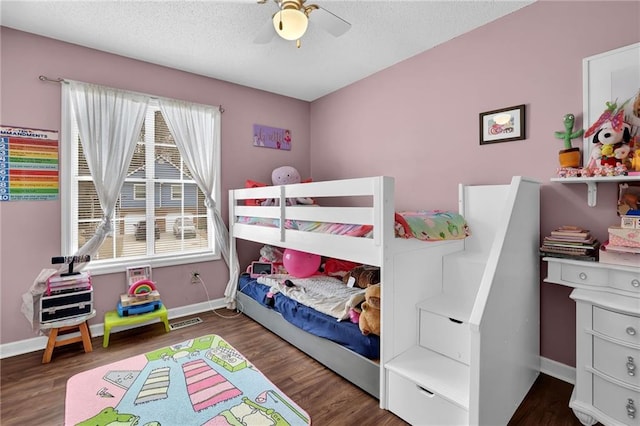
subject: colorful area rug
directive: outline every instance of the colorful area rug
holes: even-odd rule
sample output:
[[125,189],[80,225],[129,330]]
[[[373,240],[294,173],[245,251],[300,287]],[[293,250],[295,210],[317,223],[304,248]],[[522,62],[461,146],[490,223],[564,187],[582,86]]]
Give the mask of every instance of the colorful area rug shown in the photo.
[[88,426],[124,425],[151,426],[217,426],[272,425],[276,426],[297,425],[311,425],[309,415],[299,407],[272,383],[239,352],[217,335],[206,335],[84,372],[71,377],[67,383],[65,410],[65,424]]

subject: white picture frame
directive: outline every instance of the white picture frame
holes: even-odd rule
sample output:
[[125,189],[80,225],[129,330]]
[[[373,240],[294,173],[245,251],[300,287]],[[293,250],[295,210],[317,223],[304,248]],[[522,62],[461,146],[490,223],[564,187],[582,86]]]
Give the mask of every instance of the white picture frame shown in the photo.
[[[619,105],[637,94],[640,89],[640,42],[639,42],[585,58],[583,60],[583,126],[585,130],[595,123],[606,108],[606,102],[617,101]],[[588,166],[591,153],[593,136],[583,139],[583,166]],[[637,133],[640,128],[640,123],[630,123],[632,127],[632,135]]]

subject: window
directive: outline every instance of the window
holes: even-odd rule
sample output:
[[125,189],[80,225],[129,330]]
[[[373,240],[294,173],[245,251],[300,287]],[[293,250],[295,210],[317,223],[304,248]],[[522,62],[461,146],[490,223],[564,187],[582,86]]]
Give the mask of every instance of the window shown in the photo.
[[[94,273],[122,271],[124,265],[129,266],[138,262],[159,266],[202,261],[217,258],[213,221],[208,212],[204,195],[195,182],[178,149],[156,101],[151,99],[130,165],[115,208],[112,223],[112,231],[91,261],[91,269]],[[103,215],[100,203],[82,147],[74,114],[69,114],[66,120],[69,131],[64,135],[61,170],[63,188],[61,195],[63,210],[63,253],[74,253],[92,236]],[[179,225],[186,222],[192,224],[185,233]]]
[[171,188],[171,199],[175,201],[177,200],[181,200],[182,198],[182,186],[180,185],[172,185]]
[[142,184],[133,184],[133,196],[134,200],[145,200],[146,196],[146,186]]

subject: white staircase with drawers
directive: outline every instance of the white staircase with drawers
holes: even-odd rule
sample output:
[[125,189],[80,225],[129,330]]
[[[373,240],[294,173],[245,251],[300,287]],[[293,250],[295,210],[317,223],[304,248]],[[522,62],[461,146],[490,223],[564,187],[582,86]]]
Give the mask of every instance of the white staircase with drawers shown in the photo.
[[432,296],[416,302],[416,324],[405,324],[404,328],[415,334],[413,344],[405,348],[400,346],[384,366],[387,377],[387,408],[413,425],[486,425],[507,424],[539,373],[539,182],[515,176],[510,185],[460,186],[460,211],[468,222],[473,235],[465,240],[464,250],[444,255],[439,270],[433,272],[432,278],[420,283],[406,283],[403,291],[411,291],[412,286],[428,286],[434,289]]

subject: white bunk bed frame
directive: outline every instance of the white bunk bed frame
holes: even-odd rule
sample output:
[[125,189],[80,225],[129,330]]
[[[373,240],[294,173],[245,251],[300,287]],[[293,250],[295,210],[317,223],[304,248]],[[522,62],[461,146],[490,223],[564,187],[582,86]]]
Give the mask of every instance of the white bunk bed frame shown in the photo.
[[[390,410],[411,423],[433,423],[422,407],[397,405],[398,398],[405,400],[404,390],[394,387],[395,397],[389,391],[391,374],[413,380],[411,388],[427,390],[461,409],[467,424],[506,424],[539,373],[539,256],[539,183],[522,177],[514,177],[510,185],[460,186],[459,197],[460,211],[469,224],[473,236],[463,240],[433,242],[396,238],[394,234],[394,178],[380,176],[374,177],[233,190],[229,191],[229,226],[232,262],[236,253],[236,238],[244,239],[283,248],[289,248],[381,267],[382,293],[380,359],[377,363],[328,340],[311,335],[286,321],[276,312],[265,308],[242,293],[237,293],[238,306],[244,313],[340,375],[380,400],[380,407]],[[457,336],[459,346],[468,352],[468,365],[425,347],[424,311],[454,319],[466,331]],[[316,233],[285,229],[283,225],[285,219],[374,225],[373,239]],[[323,207],[321,197],[349,197],[365,196],[372,201],[367,207]],[[237,221],[238,216],[280,218],[280,228],[244,224]],[[286,206],[285,199],[308,196],[319,200],[319,206]],[[279,206],[244,206],[244,199],[278,198]],[[440,424],[452,418],[445,413],[436,418]]]

